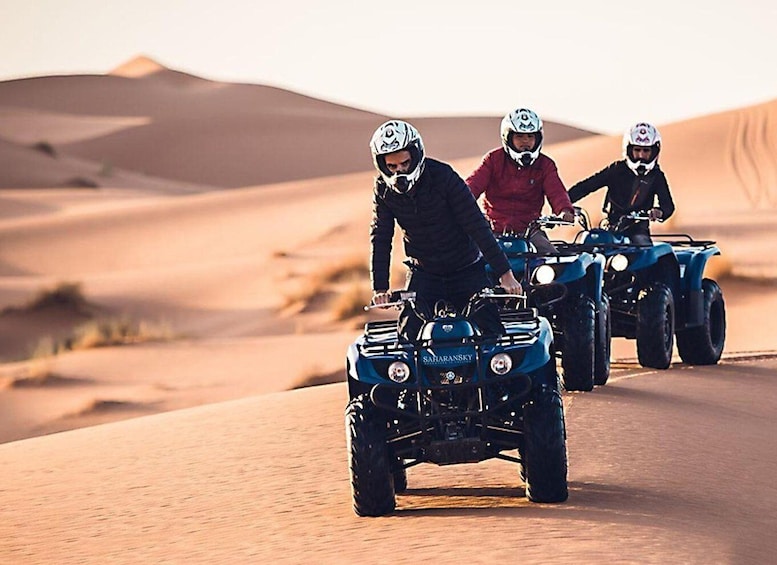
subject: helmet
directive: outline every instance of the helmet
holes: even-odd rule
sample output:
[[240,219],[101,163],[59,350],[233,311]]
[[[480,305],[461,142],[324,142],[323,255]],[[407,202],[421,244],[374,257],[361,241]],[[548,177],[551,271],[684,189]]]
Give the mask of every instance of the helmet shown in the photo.
[[[538,158],[543,142],[543,123],[536,113],[526,108],[518,108],[505,116],[502,120],[500,129],[502,144],[504,149],[510,157],[521,167],[531,165]],[[511,138],[513,133],[532,133],[536,134],[536,140],[534,148],[530,151],[517,152],[513,147],[511,143]]]
[[[370,146],[374,164],[386,184],[395,191],[401,194],[409,192],[420,177],[424,169],[425,155],[423,143],[419,132],[409,123],[399,120],[390,120],[381,125],[372,136]],[[403,150],[409,151],[411,158],[411,164],[407,173],[391,172],[386,165],[385,156]]]
[[[625,132],[623,139],[623,155],[629,168],[637,175],[645,175],[655,167],[661,147],[661,136],[658,130],[651,124],[645,122],[641,122],[636,124]],[[633,152],[634,146],[643,147],[648,147],[652,149],[649,159],[635,159]]]

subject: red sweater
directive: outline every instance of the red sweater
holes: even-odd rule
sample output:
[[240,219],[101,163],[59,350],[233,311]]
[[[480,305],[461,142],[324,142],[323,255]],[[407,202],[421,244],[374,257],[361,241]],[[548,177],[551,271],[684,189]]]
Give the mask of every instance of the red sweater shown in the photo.
[[507,232],[522,233],[531,221],[536,219],[540,216],[546,197],[553,211],[557,215],[564,210],[573,211],[573,207],[564,185],[559,176],[555,162],[542,153],[530,167],[519,167],[500,146],[486,154],[481,163],[465,181],[476,199],[484,192],[484,208],[493,230],[498,233]]

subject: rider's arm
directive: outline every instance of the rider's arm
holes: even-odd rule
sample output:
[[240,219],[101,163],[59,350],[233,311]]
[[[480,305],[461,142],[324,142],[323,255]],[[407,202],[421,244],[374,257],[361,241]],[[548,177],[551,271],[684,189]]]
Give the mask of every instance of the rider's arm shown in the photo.
[[370,271],[373,291],[377,293],[386,291],[390,287],[389,274],[390,262],[395,220],[394,216],[387,206],[378,195],[374,193],[373,204],[373,213],[370,232],[371,240],[371,248]]
[[613,171],[618,162],[616,162],[574,185],[568,190],[568,195],[572,203],[576,202],[591,193],[605,186],[609,185],[610,178]]
[[661,170],[659,175],[656,179],[654,187],[658,202],[658,207],[661,211],[662,219],[665,220],[669,218],[675,211],[675,207],[669,188],[666,178]]
[[492,156],[493,151],[484,156],[478,167],[469,175],[465,181],[476,200],[485,192],[491,182],[491,178],[493,173]]
[[560,177],[555,162],[548,157],[547,160],[543,160],[544,176],[542,188],[554,214],[565,216],[565,220],[570,221],[574,220],[574,210],[570,198]]

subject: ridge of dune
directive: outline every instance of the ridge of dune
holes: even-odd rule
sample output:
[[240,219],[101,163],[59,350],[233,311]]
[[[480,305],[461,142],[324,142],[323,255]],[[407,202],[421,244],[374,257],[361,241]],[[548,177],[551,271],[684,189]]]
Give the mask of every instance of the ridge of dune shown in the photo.
[[24,145],[29,145],[46,143],[56,145],[78,141],[110,134],[128,128],[150,124],[150,118],[139,116],[87,116],[11,107],[0,107],[0,138]]
[[108,72],[109,75],[120,76],[131,78],[135,78],[145,76],[162,71],[170,70],[147,55],[138,55],[121,64]]
[[[157,177],[117,167],[110,161],[97,162],[87,159],[60,154],[54,146],[45,141],[28,146],[0,138],[0,189],[75,188],[88,189],[109,188],[147,190],[162,194],[190,193],[214,189],[205,185]],[[6,210],[0,208],[0,218],[6,215]]]
[[[60,153],[187,183],[233,188],[371,170],[371,162],[366,141],[378,125],[390,117],[262,84],[240,84],[210,81],[164,67],[142,55],[106,76],[39,77],[0,83],[0,106],[71,116],[83,116],[82,135],[73,138],[55,145]],[[445,160],[481,155],[499,144],[498,132],[500,117],[409,118],[424,127],[424,138],[433,156]],[[594,134],[588,131],[546,120],[545,125],[546,143]],[[136,127],[107,129],[109,118],[148,120]],[[92,134],[87,136],[86,116],[101,116],[104,122],[91,124]],[[321,148],[330,146],[335,131],[338,151],[321,152]],[[25,116],[14,116],[17,129],[25,127]]]

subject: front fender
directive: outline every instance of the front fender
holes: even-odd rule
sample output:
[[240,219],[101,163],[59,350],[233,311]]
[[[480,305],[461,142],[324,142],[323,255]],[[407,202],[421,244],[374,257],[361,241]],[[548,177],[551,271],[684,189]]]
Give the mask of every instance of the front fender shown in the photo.
[[680,265],[682,286],[684,290],[691,291],[701,290],[701,287],[705,268],[708,261],[713,256],[721,254],[719,249],[715,246],[711,246],[703,249],[685,250],[678,250],[677,254]]
[[674,255],[674,250],[670,244],[663,242],[657,242],[652,245],[652,247],[644,248],[636,248],[641,250],[640,252],[635,254],[633,261],[630,261],[629,270],[638,270],[646,268],[658,263],[662,257],[669,255]]

